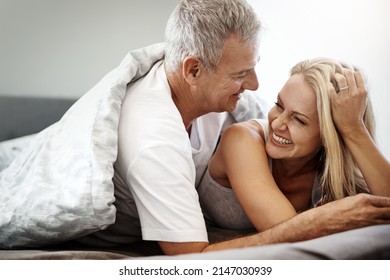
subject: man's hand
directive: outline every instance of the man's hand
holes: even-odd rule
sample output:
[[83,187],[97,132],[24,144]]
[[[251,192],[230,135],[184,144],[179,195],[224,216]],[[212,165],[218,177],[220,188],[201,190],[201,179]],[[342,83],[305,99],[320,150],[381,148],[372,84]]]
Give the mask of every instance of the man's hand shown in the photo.
[[[309,210],[310,211],[314,211],[318,210],[324,213],[324,217],[322,222],[327,229],[329,234],[349,230],[373,225],[384,224],[390,224],[390,198],[365,194],[359,194],[357,195],[348,197],[328,203],[320,207]],[[321,217],[319,217],[320,221]]]
[[385,197],[375,196],[367,194],[360,194],[353,196],[344,198],[304,212],[297,215],[265,231],[250,235],[213,244],[194,242],[179,243],[169,242],[159,242],[164,253],[170,255],[199,252],[248,247],[287,242],[295,242],[307,240],[332,234],[373,225],[386,224],[390,224],[390,197]]

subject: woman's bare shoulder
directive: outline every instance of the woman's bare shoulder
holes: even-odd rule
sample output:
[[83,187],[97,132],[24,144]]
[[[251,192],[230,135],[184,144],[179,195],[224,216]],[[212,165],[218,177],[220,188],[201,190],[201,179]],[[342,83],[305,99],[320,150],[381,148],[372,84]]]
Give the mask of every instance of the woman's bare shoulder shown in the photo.
[[224,133],[224,137],[233,138],[240,137],[247,137],[257,141],[261,139],[262,140],[264,141],[265,137],[264,130],[262,126],[255,120],[249,120],[247,121],[233,124],[229,128],[228,127]]

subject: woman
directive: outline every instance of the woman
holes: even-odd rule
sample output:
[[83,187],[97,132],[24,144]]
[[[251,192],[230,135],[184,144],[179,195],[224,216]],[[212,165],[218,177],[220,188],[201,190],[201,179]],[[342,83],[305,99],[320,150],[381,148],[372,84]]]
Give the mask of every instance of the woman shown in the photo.
[[331,59],[315,59],[301,62],[292,69],[290,77],[280,92],[274,107],[269,111],[268,120],[254,120],[233,125],[225,131],[198,190],[200,199],[206,220],[225,228],[238,229],[254,228],[258,231],[263,231],[301,212],[322,204],[348,196],[363,192],[384,196],[390,196],[390,165],[375,145],[373,140],[374,122],[371,105],[362,74],[358,71]]

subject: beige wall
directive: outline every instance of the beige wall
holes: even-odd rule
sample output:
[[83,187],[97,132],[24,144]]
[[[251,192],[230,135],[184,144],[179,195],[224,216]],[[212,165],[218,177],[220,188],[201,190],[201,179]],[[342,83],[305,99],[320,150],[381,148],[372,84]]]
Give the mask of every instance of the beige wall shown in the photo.
[[[178,0],[0,0],[0,95],[58,96],[76,98],[80,96],[93,86],[105,74],[118,65],[129,50],[162,41],[166,22]],[[390,89],[388,65],[390,65],[390,0],[329,0],[325,1],[299,0],[249,0],[267,25],[262,39],[261,58],[258,68],[260,83],[260,92],[269,102],[273,102],[278,91],[286,80],[290,66],[302,59],[317,56],[329,56],[347,60],[363,67],[369,78],[371,92],[378,121],[378,134],[379,142],[388,159],[390,159],[390,131],[388,123],[390,119]]]
[[129,50],[162,41],[164,37],[165,24],[171,12],[178,1],[174,0],[58,0],[0,0],[0,95],[23,95],[79,97],[99,80],[105,74],[113,68],[117,66]]

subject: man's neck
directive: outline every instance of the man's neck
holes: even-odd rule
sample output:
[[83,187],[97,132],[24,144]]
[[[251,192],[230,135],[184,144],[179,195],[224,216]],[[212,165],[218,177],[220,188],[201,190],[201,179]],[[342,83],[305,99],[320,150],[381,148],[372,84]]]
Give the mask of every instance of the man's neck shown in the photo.
[[189,86],[186,82],[177,71],[172,73],[167,73],[167,77],[168,81],[171,91],[172,99],[180,113],[182,117],[183,121],[185,127],[188,132],[190,131],[192,122],[197,118],[202,115],[197,109],[196,103],[193,99],[190,90]]

